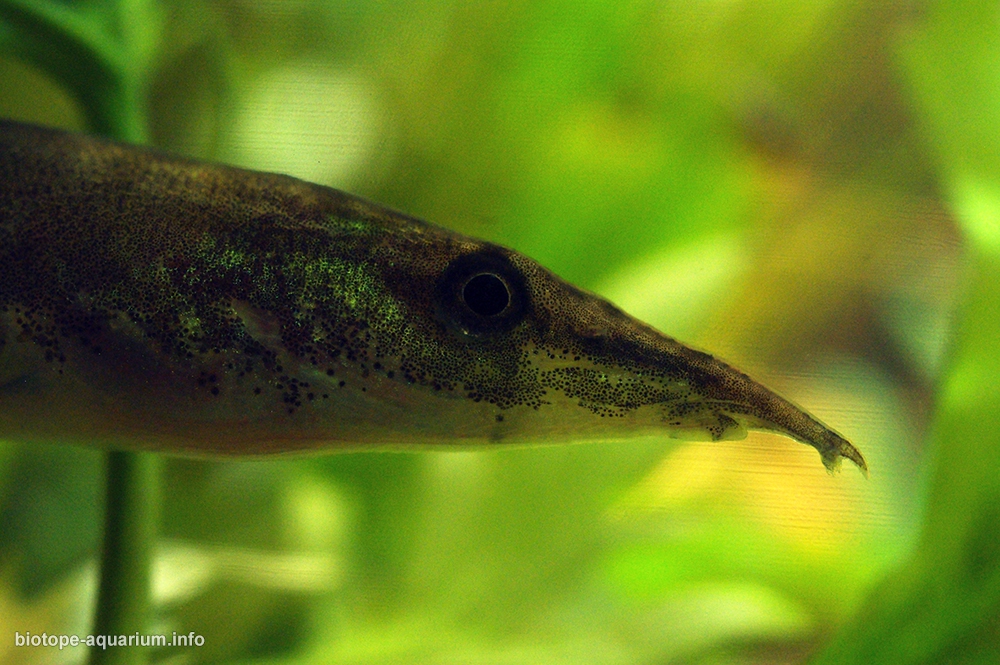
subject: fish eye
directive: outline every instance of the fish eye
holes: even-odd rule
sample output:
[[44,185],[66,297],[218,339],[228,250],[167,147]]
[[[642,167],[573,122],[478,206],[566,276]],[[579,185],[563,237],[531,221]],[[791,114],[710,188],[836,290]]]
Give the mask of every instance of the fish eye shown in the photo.
[[524,277],[500,248],[491,248],[457,258],[446,268],[438,282],[435,295],[438,316],[445,324],[466,336],[480,337],[510,331],[524,319],[527,303],[527,289]]
[[495,316],[502,313],[510,303],[510,293],[507,285],[499,275],[488,273],[482,273],[474,276],[467,281],[462,291],[462,297],[466,305],[475,313],[485,317]]

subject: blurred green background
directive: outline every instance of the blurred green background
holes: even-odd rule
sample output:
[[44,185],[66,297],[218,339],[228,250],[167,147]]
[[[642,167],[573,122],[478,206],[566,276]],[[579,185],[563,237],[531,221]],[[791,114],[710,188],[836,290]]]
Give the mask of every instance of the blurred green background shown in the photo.
[[[468,452],[346,454],[300,460],[167,461],[164,516],[155,569],[156,632],[201,633],[206,646],[152,653],[162,663],[1000,663],[1000,46],[1000,3],[771,0],[488,2],[261,0],[75,2],[0,0],[0,116],[138,140],[181,154],[293,175],[342,188],[445,226],[512,246],[682,341],[722,356],[805,407],[854,441],[870,461],[870,480],[850,469],[828,476],[813,449],[759,432],[742,442],[605,444]],[[13,632],[87,633],[94,599],[104,471],[97,451],[0,443],[0,660],[12,663],[80,662],[84,651],[15,648]]]

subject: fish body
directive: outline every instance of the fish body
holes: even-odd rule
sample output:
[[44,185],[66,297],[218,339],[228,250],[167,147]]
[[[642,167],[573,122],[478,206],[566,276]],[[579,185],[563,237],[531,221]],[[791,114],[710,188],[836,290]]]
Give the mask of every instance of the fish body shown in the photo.
[[212,455],[379,448],[482,446],[625,438],[649,433],[714,440],[744,437],[748,428],[776,431],[815,447],[830,469],[844,456],[866,470],[864,458],[847,440],[736,369],[638,322],[608,302],[563,281],[527,257],[506,248],[437,227],[336,190],[287,177],[198,162],[109,141],[12,122],[0,122],[0,438]]

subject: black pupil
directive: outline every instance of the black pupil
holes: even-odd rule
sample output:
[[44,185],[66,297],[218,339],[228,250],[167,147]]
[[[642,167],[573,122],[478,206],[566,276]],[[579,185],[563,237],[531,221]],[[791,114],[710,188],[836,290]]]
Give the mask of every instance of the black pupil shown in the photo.
[[505,311],[510,301],[510,295],[504,281],[494,274],[481,274],[474,277],[467,282],[462,293],[466,305],[475,313],[481,316],[493,316]]

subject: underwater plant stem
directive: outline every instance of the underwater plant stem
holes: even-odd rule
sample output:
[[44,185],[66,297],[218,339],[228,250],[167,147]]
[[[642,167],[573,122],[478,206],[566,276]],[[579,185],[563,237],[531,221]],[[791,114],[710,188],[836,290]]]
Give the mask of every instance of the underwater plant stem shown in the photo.
[[[148,633],[152,553],[158,524],[159,500],[159,459],[155,454],[112,451],[107,453],[106,508],[97,605],[93,635],[131,636]],[[117,646],[104,649],[94,646],[90,654],[90,665],[138,665],[147,661],[149,648],[138,646]]]

